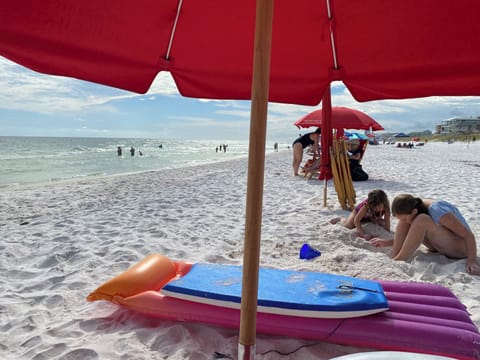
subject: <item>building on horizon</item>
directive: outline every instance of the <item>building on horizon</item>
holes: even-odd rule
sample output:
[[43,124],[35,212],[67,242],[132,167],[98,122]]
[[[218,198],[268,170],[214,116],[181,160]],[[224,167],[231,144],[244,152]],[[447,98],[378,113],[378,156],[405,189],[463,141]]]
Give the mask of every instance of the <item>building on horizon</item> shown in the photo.
[[469,117],[471,118],[466,118],[456,117],[445,120],[444,119],[440,125],[436,125],[436,134],[471,134],[480,133],[480,116],[475,118]]

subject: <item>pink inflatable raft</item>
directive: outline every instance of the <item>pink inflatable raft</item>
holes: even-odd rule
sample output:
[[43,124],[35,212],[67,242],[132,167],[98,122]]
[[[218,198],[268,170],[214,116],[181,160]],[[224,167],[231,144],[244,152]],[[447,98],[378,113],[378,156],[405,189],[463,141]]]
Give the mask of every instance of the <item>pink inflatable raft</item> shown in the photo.
[[[438,285],[406,282],[381,281],[377,282],[322,273],[267,269],[262,268],[260,272],[257,323],[257,332],[268,334],[319,340],[332,343],[386,350],[405,351],[454,357],[458,359],[480,359],[480,334],[464,307],[450,290]],[[179,321],[198,322],[233,328],[239,328],[241,283],[241,267],[229,265],[195,264],[173,261],[162,255],[152,254],[119,275],[103,284],[87,297],[87,301],[106,300],[152,316]]]

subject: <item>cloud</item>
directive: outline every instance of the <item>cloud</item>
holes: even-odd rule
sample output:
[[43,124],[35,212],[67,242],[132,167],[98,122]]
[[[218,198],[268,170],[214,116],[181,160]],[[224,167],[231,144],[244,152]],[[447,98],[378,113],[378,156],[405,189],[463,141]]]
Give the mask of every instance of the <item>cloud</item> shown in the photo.
[[0,57],[0,109],[28,111],[44,114],[79,111],[98,106],[103,106],[103,111],[113,111],[113,108],[106,105],[112,101],[135,97],[139,95],[124,91],[65,77],[46,75],[34,72]]
[[[24,128],[33,129],[38,133],[38,118],[55,118],[70,119],[70,124],[65,119],[65,128],[56,126],[59,136],[68,136],[68,129],[76,129],[83,134],[105,133],[111,136],[153,136],[151,129],[162,129],[161,134],[173,135],[179,131],[183,136],[189,132],[191,138],[200,133],[200,129],[211,128],[202,135],[222,138],[222,131],[232,139],[235,135],[243,137],[248,133],[251,101],[188,99],[180,96],[170,73],[162,72],[158,74],[148,92],[142,95],[70,78],[46,75],[34,72],[0,57],[0,120],[2,128],[13,134],[21,133],[21,127],[16,123],[20,113],[30,112],[30,124],[24,123]],[[457,116],[480,116],[480,97],[429,97],[417,99],[372,101],[360,103],[354,100],[350,93],[340,81],[331,84],[332,105],[351,107],[367,113],[377,120],[389,132],[410,131],[432,129],[442,121]],[[299,130],[292,124],[302,116],[323,106],[308,106],[273,103],[268,103],[267,135],[277,138],[289,138],[298,135]],[[80,121],[92,127],[78,130],[78,125]],[[95,119],[99,130],[94,130],[90,119]],[[119,121],[121,115],[124,127],[119,128]],[[152,119],[148,125],[145,119]],[[105,124],[100,125],[100,120],[104,120]],[[142,127],[137,126],[141,119]],[[50,129],[46,128],[45,132],[50,133]],[[108,118],[110,123],[106,124]]]

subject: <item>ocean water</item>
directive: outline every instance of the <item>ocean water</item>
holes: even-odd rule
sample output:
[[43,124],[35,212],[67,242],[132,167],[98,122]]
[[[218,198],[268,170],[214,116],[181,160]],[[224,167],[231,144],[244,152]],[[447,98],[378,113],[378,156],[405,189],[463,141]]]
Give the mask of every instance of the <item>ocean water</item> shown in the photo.
[[[248,141],[232,141],[224,142],[228,145],[226,152],[215,149],[224,144],[216,140],[178,140],[107,138],[76,138],[32,137],[0,137],[0,190],[30,185],[110,175],[134,173],[154,170],[178,168],[223,161],[248,155]],[[267,144],[266,152],[273,151],[273,144]],[[117,146],[122,147],[122,156],[117,155]],[[129,147],[135,148],[135,155],[131,156]],[[139,155],[140,150],[143,155]]]

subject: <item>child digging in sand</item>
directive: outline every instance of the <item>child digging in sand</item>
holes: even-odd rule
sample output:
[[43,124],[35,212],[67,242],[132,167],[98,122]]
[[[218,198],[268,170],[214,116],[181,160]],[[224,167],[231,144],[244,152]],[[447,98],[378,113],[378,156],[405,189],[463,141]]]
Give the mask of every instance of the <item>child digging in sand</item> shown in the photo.
[[395,197],[392,204],[392,213],[399,221],[396,228],[394,240],[373,239],[369,242],[376,247],[392,246],[391,257],[395,260],[407,260],[422,243],[431,251],[438,252],[448,257],[457,259],[466,258],[466,271],[473,275],[480,275],[480,265],[477,258],[477,246],[475,237],[465,219],[455,206],[445,201],[437,201],[430,199],[423,199],[407,194],[403,194]]
[[388,198],[386,194],[383,190],[376,189],[369,192],[368,197],[357,205],[348,218],[335,218],[330,221],[333,224],[339,223],[349,229],[357,228],[357,235],[367,240],[371,240],[373,236],[365,232],[362,226],[362,223],[371,222],[381,226],[390,232],[390,207]]

